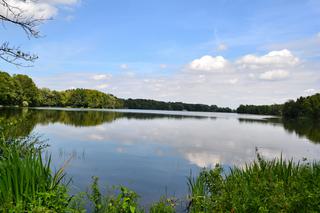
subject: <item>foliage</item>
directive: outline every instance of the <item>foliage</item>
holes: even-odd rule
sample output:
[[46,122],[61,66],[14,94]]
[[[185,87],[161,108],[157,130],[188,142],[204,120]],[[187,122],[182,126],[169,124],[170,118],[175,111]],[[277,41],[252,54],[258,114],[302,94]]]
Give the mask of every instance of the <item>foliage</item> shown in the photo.
[[268,115],[281,115],[282,113],[282,108],[283,106],[279,104],[274,104],[272,105],[241,105],[237,108],[236,112],[238,113],[245,114],[251,114]]
[[203,104],[190,104],[179,102],[167,102],[159,101],[144,99],[126,99],[128,100],[123,100],[124,104],[124,107],[130,109],[138,109],[159,110],[163,110],[184,111],[192,111],[213,112],[231,112],[233,111],[229,108],[222,108],[215,105],[211,105],[211,106]]
[[2,136],[0,140],[0,148],[1,152],[0,159],[0,210],[5,211],[9,209],[15,212],[22,212],[27,211],[38,212],[51,211],[60,212],[67,208],[69,197],[66,186],[62,185],[62,181],[65,175],[63,168],[54,173],[52,173],[50,168],[51,158],[46,162],[43,161],[41,154],[41,146],[36,147],[37,141],[30,141],[30,139],[17,139],[9,141],[5,140]]
[[296,101],[290,100],[283,104],[263,105],[240,105],[235,112],[239,113],[254,114],[269,115],[273,115],[282,116],[286,119],[309,118],[317,120],[320,119],[320,94],[316,94],[311,96],[298,98]]
[[111,95],[108,95],[102,92],[96,90],[82,89],[72,89],[74,90],[69,90],[65,91],[63,95],[66,97],[66,101],[65,105],[73,107],[77,107],[96,108],[117,108],[121,107],[121,104],[119,103],[117,98]]
[[143,212],[143,211],[139,209],[137,199],[138,199],[138,195],[133,191],[127,188],[122,186],[118,188],[119,190],[118,194],[112,194],[104,196],[102,196],[98,185],[98,179],[97,177],[93,177],[93,182],[91,186],[91,194],[88,195],[89,199],[91,200],[93,209],[95,213],[134,213]]
[[21,97],[20,98],[22,102],[19,103],[23,104],[23,102],[26,102],[25,105],[35,106],[38,104],[39,100],[39,96],[38,89],[32,79],[26,75],[23,75],[19,74],[17,75],[13,75],[12,79],[13,78],[19,84],[22,91],[20,94]]
[[98,108],[121,108],[123,103],[119,99],[112,95],[101,92],[96,90],[84,89],[75,89],[63,91],[52,91],[46,88],[38,89],[32,79],[26,75],[19,74],[11,76],[7,73],[3,72],[0,72],[0,105],[8,106],[13,105],[17,105],[26,107],[29,106],[38,106],[61,107],[75,107]]
[[190,212],[299,212],[317,212],[320,208],[320,163],[306,164],[301,164],[283,160],[282,158],[269,161],[264,160],[258,154],[258,159],[250,165],[246,165],[245,168],[233,168],[228,175],[223,175],[223,169],[219,166],[212,170],[203,170],[197,179],[189,179],[190,197],[190,203],[189,208]]
[[21,101],[21,89],[20,84],[11,77],[8,73],[2,72],[0,70],[0,105],[16,105],[20,103]]
[[152,206],[150,208],[150,213],[172,213],[176,212],[175,209],[176,204],[176,200],[173,198],[168,198],[162,197],[159,202],[152,204]]
[[305,97],[301,97],[299,98],[295,101],[291,100],[285,103],[283,109],[283,116],[288,119],[294,119],[304,117],[306,117],[314,119],[320,119],[320,94],[314,94],[316,95]]

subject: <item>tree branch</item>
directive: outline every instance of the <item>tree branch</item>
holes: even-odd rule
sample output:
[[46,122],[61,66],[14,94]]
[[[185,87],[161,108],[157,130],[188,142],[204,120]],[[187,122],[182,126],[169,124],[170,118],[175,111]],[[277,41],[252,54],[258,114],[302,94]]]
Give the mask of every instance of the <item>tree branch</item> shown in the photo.
[[[8,23],[15,25],[23,29],[29,39],[33,37],[34,38],[40,38],[40,32],[37,27],[47,19],[37,18],[33,15],[27,15],[26,11],[7,0],[0,0],[0,20],[3,24]],[[4,42],[0,47],[0,59],[12,64],[19,66],[25,66],[21,61],[30,62],[34,62],[38,58],[36,55],[28,53],[21,51],[19,47],[10,47],[8,42]],[[26,3],[27,0],[16,0]],[[35,1],[30,0],[33,2]]]
[[28,62],[34,62],[39,57],[33,54],[22,52],[19,47],[10,47],[8,42],[4,42],[0,47],[0,58],[5,61],[9,63],[13,64],[17,66],[23,66],[28,67],[31,65],[24,65],[24,64],[20,62],[22,60]]

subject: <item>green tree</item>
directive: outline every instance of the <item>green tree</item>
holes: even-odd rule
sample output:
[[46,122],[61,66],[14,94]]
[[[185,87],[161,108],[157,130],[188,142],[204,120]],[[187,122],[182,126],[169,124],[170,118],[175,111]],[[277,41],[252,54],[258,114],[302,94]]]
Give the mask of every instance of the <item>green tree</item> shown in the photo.
[[8,73],[4,72],[0,72],[0,105],[14,105],[21,104],[21,89],[20,84],[17,83]]
[[26,75],[18,74],[17,75],[13,75],[13,79],[18,82],[18,83],[22,89],[22,101],[24,101],[28,102],[29,106],[36,106],[39,102],[39,92],[37,87],[31,78]]

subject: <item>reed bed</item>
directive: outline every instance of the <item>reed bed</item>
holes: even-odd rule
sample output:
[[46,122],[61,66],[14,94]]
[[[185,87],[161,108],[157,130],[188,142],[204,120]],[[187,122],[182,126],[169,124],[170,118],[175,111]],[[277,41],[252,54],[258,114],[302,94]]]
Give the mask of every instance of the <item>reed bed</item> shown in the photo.
[[203,170],[197,178],[188,178],[188,184],[190,193],[188,211],[191,212],[320,212],[320,164],[316,162],[312,163],[302,162],[304,163],[296,163],[292,160],[286,161],[282,157],[269,161],[262,158],[258,155],[257,160],[243,168],[232,168],[228,174],[224,173],[223,169],[219,166],[212,170]]

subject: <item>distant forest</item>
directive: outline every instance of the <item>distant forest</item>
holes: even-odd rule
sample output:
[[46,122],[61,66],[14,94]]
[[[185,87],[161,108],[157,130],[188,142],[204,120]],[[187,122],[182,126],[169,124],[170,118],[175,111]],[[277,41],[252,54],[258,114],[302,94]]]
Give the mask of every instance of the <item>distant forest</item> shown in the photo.
[[143,99],[125,99],[127,100],[123,100],[124,104],[124,107],[130,109],[145,109],[160,110],[164,110],[185,111],[192,111],[213,112],[233,112],[233,110],[227,107],[226,108],[220,107],[216,105],[194,104],[190,104],[179,102],[167,102],[151,100]]
[[167,102],[142,99],[120,99],[110,94],[106,94],[97,90],[85,89],[74,89],[62,91],[56,91],[45,88],[38,88],[30,77],[26,75],[20,75],[20,74],[11,76],[5,72],[0,72],[0,105],[7,106],[30,106],[34,107],[38,106],[57,107],[73,107],[96,108],[109,108],[113,109],[117,108],[140,109],[166,110],[187,111],[223,112],[232,112],[232,109],[228,108],[222,108],[215,105],[195,104],[190,104],[179,102]]
[[263,105],[241,105],[237,108],[236,113],[254,114],[267,115],[272,115],[281,116],[287,119],[305,118],[320,119],[320,93],[314,95],[306,97],[301,97],[296,100],[297,101],[291,100],[283,104]]
[[121,99],[109,94],[104,93],[96,90],[88,89],[74,89],[62,91],[57,91],[44,88],[38,88],[30,77],[20,74],[12,76],[5,72],[0,72],[0,105],[7,106],[30,106],[34,107],[38,106],[57,107],[73,107],[96,108],[109,108],[113,109],[117,108],[138,109],[161,110],[188,111],[217,112],[234,112],[246,114],[271,115],[282,116],[285,118],[297,118],[306,117],[316,119],[320,119],[320,94],[316,94],[312,96],[298,98],[296,101],[291,100],[283,104],[263,105],[240,105],[236,110],[226,107],[218,107],[217,105],[193,104],[178,102],[167,102],[143,99]]

